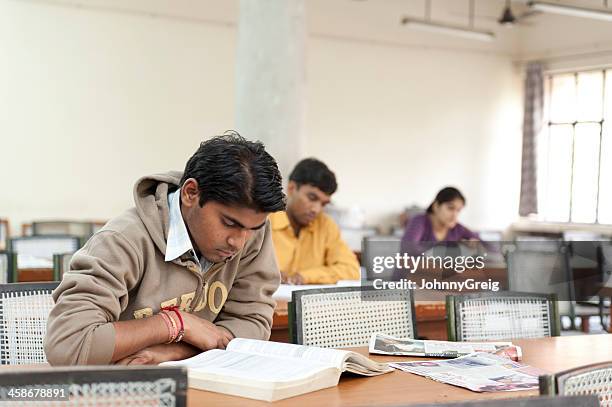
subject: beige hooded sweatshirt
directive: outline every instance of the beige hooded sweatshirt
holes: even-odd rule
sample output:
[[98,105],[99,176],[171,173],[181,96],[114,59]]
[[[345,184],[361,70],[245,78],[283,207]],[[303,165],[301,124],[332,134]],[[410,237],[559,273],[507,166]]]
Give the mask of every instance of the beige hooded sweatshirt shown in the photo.
[[174,305],[227,329],[236,337],[263,339],[269,338],[275,303],[271,297],[279,285],[280,277],[273,246],[269,221],[265,228],[254,232],[241,251],[223,263],[216,263],[204,274],[194,261],[185,256],[170,262],[164,261],[169,223],[168,193],[177,189],[181,178],[180,171],[141,178],[134,187],[135,207],[109,222],[86,243],[72,258],[69,272],[64,274],[61,284],[53,293],[55,305],[49,316],[44,346],[48,361],[53,365],[94,364],[109,364],[114,350],[115,340],[114,321],[148,317],[158,312],[161,307]]

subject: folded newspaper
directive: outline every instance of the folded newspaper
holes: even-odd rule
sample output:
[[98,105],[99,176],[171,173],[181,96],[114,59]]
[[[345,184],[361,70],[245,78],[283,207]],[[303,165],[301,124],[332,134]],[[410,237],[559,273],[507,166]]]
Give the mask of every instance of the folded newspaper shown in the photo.
[[510,360],[505,357],[483,352],[479,352],[449,360],[438,360],[414,362],[397,362],[388,364],[393,368],[427,377],[437,381],[465,388],[477,392],[516,391],[538,389],[538,376],[547,373],[539,369]]
[[510,342],[457,342],[426,340],[419,340],[408,338],[397,338],[381,333],[373,333],[370,339],[369,346],[369,352],[376,354],[409,356],[426,357],[455,358],[477,352],[485,352],[499,355],[515,361],[520,361],[522,358],[522,351],[520,347],[515,345]]

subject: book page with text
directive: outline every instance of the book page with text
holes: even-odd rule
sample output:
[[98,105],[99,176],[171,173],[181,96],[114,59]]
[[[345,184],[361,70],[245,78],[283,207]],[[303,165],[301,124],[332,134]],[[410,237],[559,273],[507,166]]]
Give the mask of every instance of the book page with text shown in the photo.
[[346,351],[284,343],[264,341],[251,339],[237,338],[229,342],[227,350],[252,354],[297,358],[328,364],[343,370],[344,361],[351,352]]
[[245,379],[251,381],[278,382],[288,382],[314,375],[333,366],[327,364],[305,360],[298,363],[287,363],[287,359],[225,350],[214,349],[202,353],[186,360],[174,362],[166,362],[159,365],[174,366],[185,366],[190,370],[190,374],[199,372]]

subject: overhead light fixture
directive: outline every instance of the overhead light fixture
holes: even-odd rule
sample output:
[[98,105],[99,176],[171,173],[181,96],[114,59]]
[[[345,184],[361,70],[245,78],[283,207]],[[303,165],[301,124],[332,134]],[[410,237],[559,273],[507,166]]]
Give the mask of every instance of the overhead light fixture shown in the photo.
[[468,39],[484,41],[493,41],[495,37],[494,33],[486,31],[480,31],[471,29],[461,26],[453,25],[430,21],[432,20],[422,20],[405,17],[401,21],[403,25],[411,28],[451,35]]
[[474,0],[470,0],[469,7],[469,26],[462,26],[432,21],[431,18],[431,0],[425,0],[425,19],[417,19],[410,17],[403,17],[401,20],[401,24],[411,28],[438,33],[451,35],[468,39],[484,41],[491,41],[495,39],[494,33],[487,31],[482,31],[474,29]]
[[605,8],[593,8],[557,3],[542,1],[529,1],[528,5],[531,9],[543,12],[570,16],[612,21],[612,10]]

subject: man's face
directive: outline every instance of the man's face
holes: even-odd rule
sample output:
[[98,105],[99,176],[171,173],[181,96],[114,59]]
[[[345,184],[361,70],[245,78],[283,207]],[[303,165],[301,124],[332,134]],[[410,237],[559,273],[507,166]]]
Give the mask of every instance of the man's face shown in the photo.
[[289,181],[288,188],[287,212],[289,217],[300,226],[304,227],[311,223],[327,204],[330,202],[331,196],[325,193],[318,188],[311,185],[306,184],[299,186],[293,181]]
[[268,213],[256,211],[250,208],[229,206],[213,201],[209,201],[201,208],[199,204],[199,191],[196,179],[188,179],[184,184],[181,190],[181,209],[184,220],[196,250],[210,262],[221,262],[232,256],[242,249],[253,232],[258,229],[264,227]]

